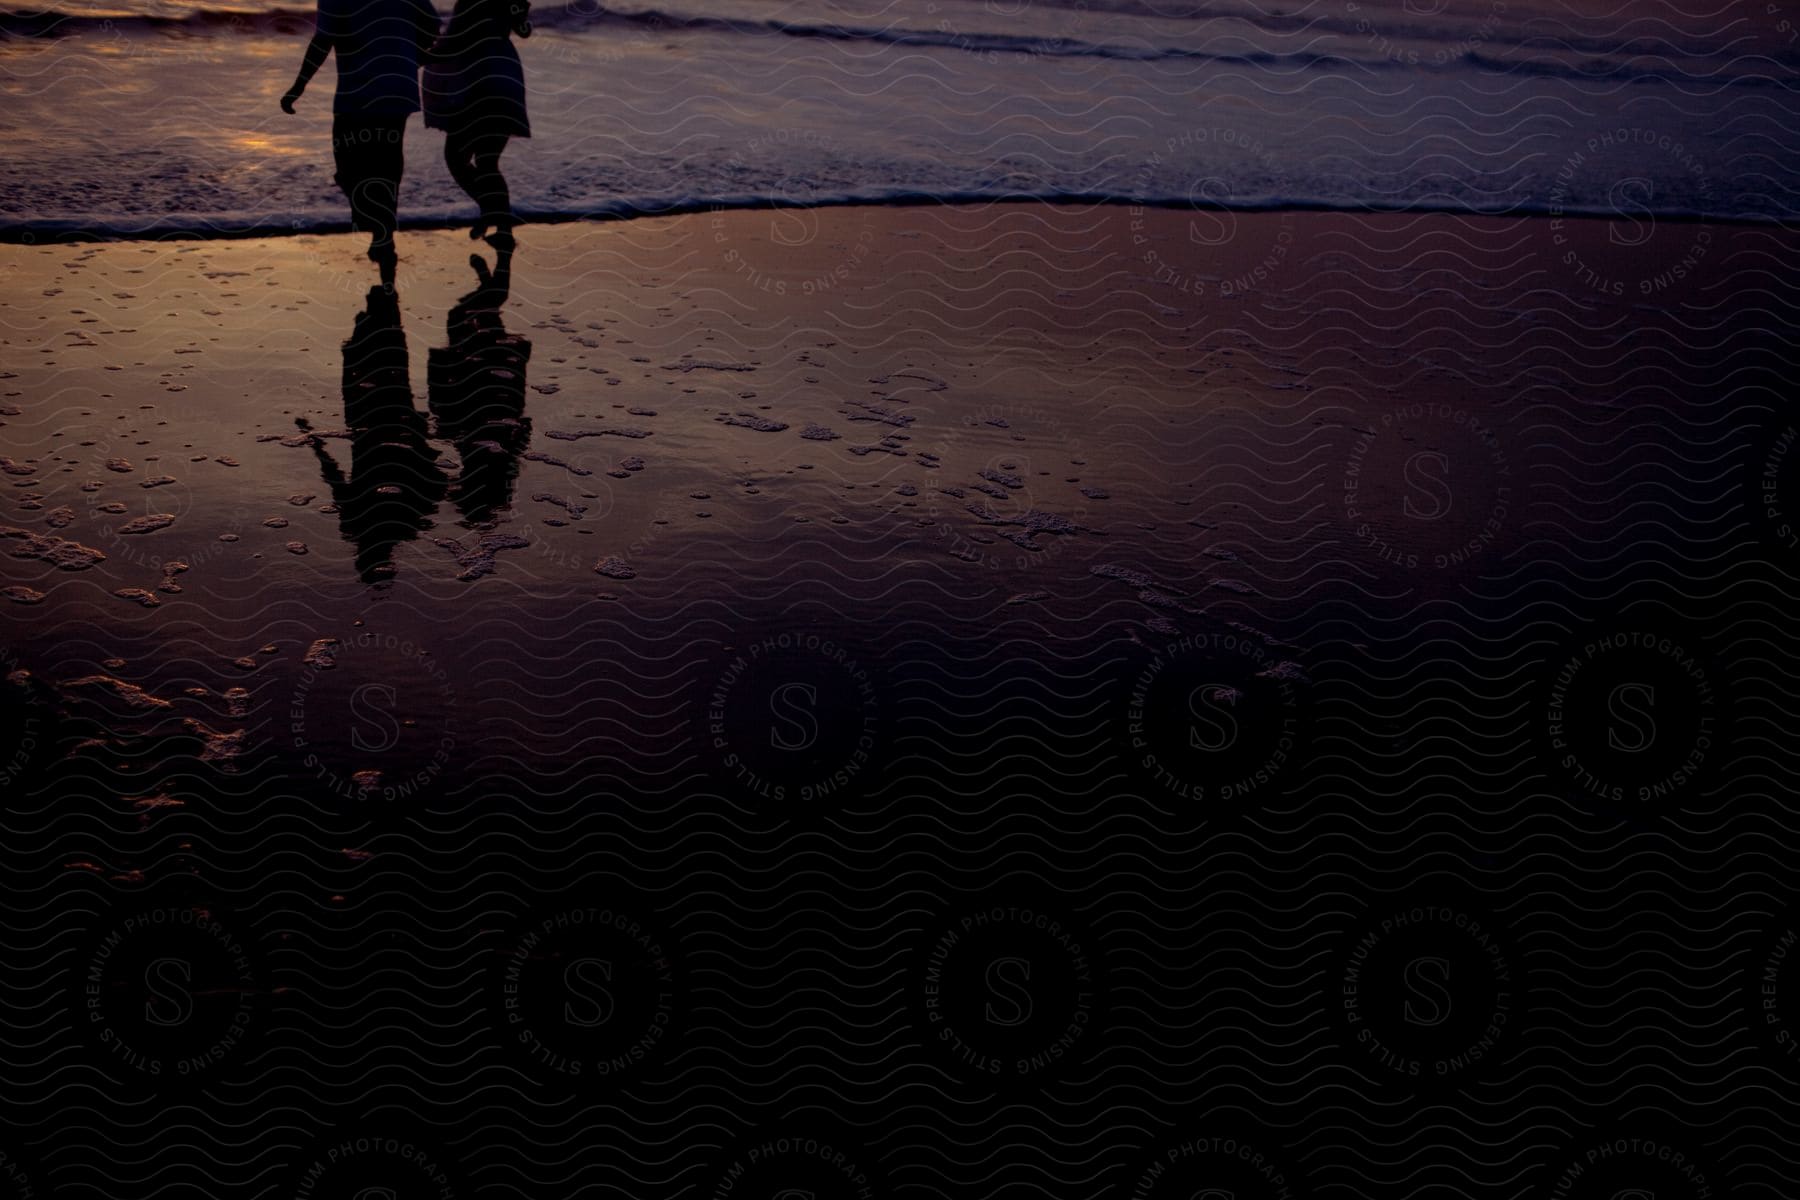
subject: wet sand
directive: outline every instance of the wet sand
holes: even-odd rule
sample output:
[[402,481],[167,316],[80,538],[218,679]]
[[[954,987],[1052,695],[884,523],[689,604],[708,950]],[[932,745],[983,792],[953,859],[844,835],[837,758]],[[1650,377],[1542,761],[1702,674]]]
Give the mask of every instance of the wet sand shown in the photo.
[[[1784,418],[1745,403],[1720,411],[1727,379],[1751,394],[1775,342],[1753,319],[1740,281],[1792,258],[1792,241],[1771,228],[1665,225],[1649,232],[1591,221],[1286,213],[1252,215],[1026,206],[707,213],[664,220],[528,228],[508,268],[454,231],[408,234],[397,294],[381,292],[349,237],[5,248],[6,578],[11,654],[46,687],[88,678],[170,702],[151,723],[201,760],[303,771],[340,798],[403,780],[430,794],[487,771],[565,771],[588,733],[621,755],[617,770],[738,775],[752,799],[786,791],[683,717],[722,698],[706,689],[755,638],[793,633],[902,674],[1038,647],[1107,662],[1174,639],[1243,637],[1253,664],[1304,679],[1329,645],[1367,646],[1428,605],[1509,613],[1521,588],[1592,590],[1644,529],[1704,560],[1724,528],[1778,541],[1785,490],[1751,489],[1760,464],[1778,456]],[[393,730],[399,748],[359,755],[351,741],[354,707]],[[360,641],[359,669],[326,673],[311,650]],[[353,798],[331,809],[350,841],[364,813]],[[1656,487],[1688,489],[1676,516],[1659,513]],[[401,694],[427,664],[435,686]]]
[[[530,227],[513,264],[510,292],[487,292],[502,334],[529,343],[516,467],[500,523],[532,544],[503,555],[497,579],[513,586],[583,585],[593,559],[622,558],[652,592],[695,560],[691,545],[761,545],[790,523],[838,526],[840,542],[881,536],[920,551],[917,567],[999,584],[998,573],[1095,562],[1106,548],[1173,559],[1185,585],[1208,538],[1183,532],[1231,522],[1218,477],[1234,469],[1267,502],[1296,461],[1320,450],[1355,460],[1358,431],[1408,422],[1407,404],[1453,403],[1468,422],[1502,431],[1535,392],[1563,399],[1574,423],[1619,403],[1620,379],[1581,359],[1604,343],[1615,360],[1679,324],[1667,304],[1716,311],[1745,261],[1792,253],[1778,232],[1746,227],[1665,226],[1643,250],[1608,245],[1608,223],[1326,214],[1187,214],[1129,209],[1004,206],[717,213],[629,223]],[[355,574],[303,423],[329,448],[345,441],[344,360],[374,277],[348,236],[5,248],[6,429],[19,526],[87,543],[109,560],[58,593],[58,611],[91,601],[94,587],[158,582],[129,568],[155,558],[203,558],[215,567],[188,582],[251,571],[261,586],[329,588]],[[409,233],[391,338],[411,366],[398,380],[427,416],[432,360],[458,352],[453,307],[479,283],[457,232]],[[1374,560],[1471,553],[1484,530],[1452,521],[1409,545],[1372,499],[1368,532],[1351,504],[1327,505],[1344,529],[1312,532],[1319,541],[1361,539]],[[446,587],[465,567],[421,535],[396,552],[389,584],[461,602],[470,589]],[[1261,591],[1269,528],[1241,531],[1253,562],[1236,570]],[[472,524],[447,504],[422,518],[445,540]],[[126,541],[129,520],[161,513],[177,520]],[[431,429],[446,480],[458,473],[456,449]],[[1016,519],[1032,511],[1057,518],[1036,534]],[[1660,287],[1682,262],[1690,278]]]
[[[272,979],[289,969],[329,1005],[355,1003],[378,948],[402,939],[434,987],[503,961],[526,914],[598,870],[625,879],[663,937],[705,957],[720,872],[758,896],[791,896],[794,877],[838,877],[868,905],[827,921],[850,1012],[885,1012],[883,964],[914,900],[935,909],[950,878],[975,891],[1019,864],[1052,877],[1101,846],[1146,888],[1187,889],[1182,856],[1220,827],[1287,839],[1281,871],[1334,871],[1386,831],[1397,870],[1436,835],[1527,855],[1536,838],[1636,826],[1614,792],[1651,788],[1664,814],[1710,810],[1736,759],[1719,738],[1641,778],[1598,767],[1573,670],[1599,628],[1682,635],[1733,627],[1792,563],[1792,420],[1775,402],[1790,355],[1770,314],[1791,310],[1796,241],[1775,228],[1458,217],[1189,213],[1024,205],[732,213],[524,228],[508,274],[457,231],[407,233],[393,298],[348,236],[0,248],[0,416],[9,829],[33,902],[108,908],[162,887],[235,916]],[[220,1050],[216,1086],[257,1113],[233,1163],[288,1170],[273,1096],[290,1084],[347,1111],[366,1100],[363,1034],[332,1037],[264,990],[249,1051]],[[585,1141],[584,1160],[628,1171],[712,1088],[789,1075],[782,1035],[719,1018],[702,989],[684,994],[682,1054],[648,1076],[643,1125]],[[496,1012],[391,1031],[395,1096],[454,1123],[458,1090],[491,1065],[535,1073]],[[867,1062],[820,1066],[878,1089],[912,1087],[910,1036],[841,1018]],[[1719,649],[1708,677],[1740,714],[1775,684]],[[436,1144],[534,1138],[529,1107]],[[780,959],[806,904],[737,937]],[[1262,1081],[1311,1096],[1314,1059],[1303,1052]],[[962,1136],[1015,1138],[1001,1117],[963,1116]],[[1155,1059],[1157,1034],[1124,1023],[1117,1037]],[[503,1168],[524,1192],[547,1195],[530,1162]],[[113,1083],[127,1052],[74,1068]],[[68,1015],[41,996],[43,1029]]]
[[[397,294],[382,293],[350,237],[0,248],[6,259],[7,604],[13,653],[43,681],[103,677],[172,701],[164,725],[232,735],[231,759],[294,742],[331,792],[398,774],[430,792],[472,767],[561,771],[596,681],[623,667],[656,699],[641,713],[629,687],[605,729],[622,747],[704,697],[677,677],[716,675],[751,640],[773,632],[828,639],[896,669],[932,670],[920,643],[984,654],[1022,638],[1099,659],[1174,638],[1243,635],[1267,668],[1318,654],[1320,615],[1348,605],[1378,623],[1430,603],[1480,604],[1519,583],[1581,576],[1607,535],[1606,478],[1584,478],[1584,462],[1680,467],[1686,423],[1709,428],[1732,354],[1766,348],[1753,326],[1720,343],[1693,332],[1732,297],[1746,263],[1782,261],[1794,248],[1772,229],[1669,225],[1627,250],[1606,222],[1284,213],[1250,215],[1024,206],[709,213],[657,221],[528,227],[506,274],[456,231],[408,234]],[[447,728],[386,765],[358,763],[343,715],[355,686],[404,688],[416,654],[444,678],[401,704],[378,690],[367,701]],[[335,680],[322,732],[279,736],[310,679]],[[323,675],[309,649],[375,641],[360,671]],[[1706,502],[1753,523],[1757,505],[1708,493],[1686,511],[1711,536]],[[1781,430],[1742,408],[1745,467]],[[1591,536],[1544,536],[1573,511]],[[746,769],[752,794],[777,787]]]

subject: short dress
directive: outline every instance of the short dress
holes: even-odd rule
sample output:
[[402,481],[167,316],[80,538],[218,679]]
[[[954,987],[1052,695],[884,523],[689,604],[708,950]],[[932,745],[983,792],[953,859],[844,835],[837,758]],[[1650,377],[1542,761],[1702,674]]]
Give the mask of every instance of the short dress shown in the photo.
[[530,137],[522,66],[512,42],[513,18],[509,0],[459,0],[424,72],[422,91],[425,127],[456,133],[480,136]]

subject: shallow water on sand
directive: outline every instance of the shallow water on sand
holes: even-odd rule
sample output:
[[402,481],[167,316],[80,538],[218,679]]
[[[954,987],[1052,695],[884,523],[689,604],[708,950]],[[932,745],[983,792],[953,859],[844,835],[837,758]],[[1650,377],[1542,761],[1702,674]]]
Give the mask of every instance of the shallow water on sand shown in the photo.
[[[1631,312],[1631,343],[1658,336],[1629,300],[1583,299],[1550,256],[1515,251],[1542,224],[1459,223],[1454,237],[1493,255],[1479,305],[1434,313],[1432,277],[1383,276],[1399,312],[1350,339],[1315,331],[1368,319],[1332,282],[1367,283],[1369,238],[1413,244],[1409,218],[1354,219],[1296,241],[1291,213],[1245,217],[1221,262],[1183,215],[1020,208],[939,212],[900,222],[879,211],[715,214],[629,225],[535,230],[515,259],[469,261],[457,233],[414,236],[397,296],[376,288],[343,238],[19,250],[7,383],[13,600],[23,648],[75,657],[39,674],[107,674],[162,698],[188,687],[202,723],[225,694],[279,724],[275,699],[332,670],[333,646],[367,649],[369,686],[395,688],[429,665],[465,713],[465,753],[483,705],[499,706],[504,740],[556,762],[572,727],[532,697],[536,664],[501,694],[482,682],[517,636],[576,677],[605,677],[620,644],[655,628],[636,663],[674,713],[674,679],[766,629],[803,629],[887,658],[908,638],[1073,638],[1082,653],[1119,652],[1201,626],[1240,634],[1275,666],[1306,653],[1324,599],[1397,611],[1440,600],[1482,603],[1476,581],[1510,579],[1512,557],[1530,551],[1538,574],[1571,553],[1536,536],[1531,471],[1553,471],[1516,390],[1555,365],[1550,327],[1598,338]],[[1572,372],[1556,403],[1619,421],[1609,383]],[[1690,258],[1698,233],[1662,230],[1663,255]],[[167,648],[147,659],[106,649],[114,636]],[[1118,243],[1104,270],[1062,258]],[[338,696],[313,721],[347,719],[357,702]],[[1743,228],[1717,234],[1745,247],[1771,236]],[[1471,354],[1488,338],[1528,357]],[[449,719],[423,694],[422,725]]]
[[[7,1102],[67,1129],[179,1121],[197,1146],[110,1141],[52,1153],[54,1171],[247,1196],[258,1179],[303,1180],[315,1146],[369,1129],[434,1149],[448,1175],[553,1196],[568,1178],[726,1178],[734,1149],[693,1115],[850,1094],[863,1108],[799,1122],[876,1169],[1018,1189],[1100,1168],[1122,1181],[1158,1131],[1145,1111],[1189,1112],[1228,1075],[1274,1104],[1333,1106],[1308,1155],[1371,1173],[1395,1195],[1413,1167],[1373,1165],[1354,1148],[1462,1121],[1495,1177],[1538,1138],[1516,1076],[1571,1090],[1560,1009],[1521,1012],[1516,1053],[1474,1107],[1352,1112],[1330,1095],[1382,1086],[1318,1001],[1319,929],[1337,938],[1347,892],[1383,905],[1430,870],[1473,888],[1496,857],[1527,863],[1552,925],[1532,969],[1609,986],[1614,919],[1566,862],[1646,837],[1634,866],[1665,886],[1674,842],[1700,869],[1741,852],[1728,806],[1781,758],[1754,717],[1781,708],[1792,632],[1779,626],[1793,435],[1778,392],[1788,351],[1744,278],[1793,279],[1793,239],[1772,230],[1667,224],[1632,248],[1581,222],[1275,213],[1234,217],[1229,238],[1181,213],[1027,207],[755,213],[524,229],[509,268],[457,232],[405,235],[396,297],[345,237],[5,248],[9,292],[0,302],[6,824],[13,907],[50,923],[11,952],[30,980],[4,1061],[25,1064]],[[1058,912],[1082,933],[1084,989],[1060,1023],[956,1050],[926,1038],[945,928],[1006,907]],[[86,1028],[70,971],[136,910],[216,917],[235,950],[208,967],[211,1040],[159,1035],[148,1007],[97,999],[109,1039]],[[570,1037],[532,980],[593,956],[634,974],[618,1033]],[[1648,758],[1613,754],[1590,720],[1620,681],[1659,688],[1667,737]],[[1220,989],[1279,1002],[1200,1020]],[[988,1062],[1044,1060],[995,1080]]]
[[[1503,407],[1521,375],[1515,363],[1469,358],[1457,320],[1396,326],[1348,343],[1308,333],[1341,299],[1280,286],[1294,216],[1245,217],[1233,260],[1200,269],[1181,214],[1158,214],[1152,251],[1095,275],[1046,253],[1144,237],[1145,217],[1101,208],[1075,218],[1006,208],[988,247],[987,216],[944,209],[914,229],[863,211],[703,216],[622,226],[536,230],[512,262],[486,252],[472,269],[459,234],[416,236],[397,296],[376,288],[344,239],[47,248],[18,254],[32,313],[8,338],[11,443],[17,616],[29,627],[84,628],[79,671],[101,673],[91,658],[126,657],[129,670],[103,672],[159,696],[191,686],[199,721],[234,687],[277,725],[283,697],[317,679],[399,689],[412,669],[441,673],[439,693],[420,692],[420,725],[446,722],[450,695],[465,714],[464,752],[484,704],[499,708],[503,741],[556,762],[574,728],[532,696],[539,662],[499,694],[482,682],[517,637],[583,679],[647,629],[653,693],[678,710],[671,681],[767,629],[803,629],[887,658],[926,621],[936,639],[1075,638],[1109,627],[1111,652],[1205,626],[1243,636],[1273,668],[1302,653],[1324,589],[1377,607],[1455,598],[1532,542],[1521,417]],[[1307,271],[1354,276],[1364,236],[1409,237],[1400,217],[1391,226],[1345,225],[1340,243],[1309,238]],[[1618,318],[1578,298],[1540,295],[1536,322],[1607,326]],[[1493,304],[1529,297],[1544,268],[1515,260],[1497,269]],[[332,727],[327,744],[341,751],[354,694],[323,704]],[[1402,309],[1429,312],[1430,279],[1395,283]],[[115,635],[168,647],[150,660],[98,649]],[[1578,390],[1566,402],[1610,413],[1606,395]],[[443,774],[442,747],[409,734]],[[1664,231],[1665,254],[1684,253],[1683,233]],[[1275,287],[1244,290],[1274,264]],[[1405,386],[1384,376],[1411,360]],[[330,778],[356,776],[352,753]]]

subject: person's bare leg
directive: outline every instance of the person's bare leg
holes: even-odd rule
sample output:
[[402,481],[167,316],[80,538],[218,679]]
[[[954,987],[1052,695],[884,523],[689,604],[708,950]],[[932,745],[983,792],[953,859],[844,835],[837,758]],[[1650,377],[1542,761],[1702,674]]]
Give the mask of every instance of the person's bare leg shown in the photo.
[[369,228],[366,217],[363,187],[367,179],[368,163],[362,135],[367,131],[346,119],[334,119],[332,134],[334,165],[333,178],[350,207],[352,228],[365,231]]
[[[475,164],[475,153],[471,138],[465,133],[453,132],[447,135],[445,145],[445,161],[454,181],[481,208],[481,186]],[[488,225],[484,208],[470,232],[471,240],[477,240],[485,235]]]
[[377,125],[375,140],[370,152],[370,177],[367,184],[369,213],[373,228],[369,257],[380,265],[384,283],[392,283],[397,255],[396,246],[398,190],[404,173],[404,118],[394,123]]
[[483,192],[480,201],[483,212],[483,223],[493,225],[497,231],[491,240],[498,246],[503,238],[509,244],[512,240],[512,228],[516,223],[511,210],[509,188],[498,163],[508,141],[508,134],[482,138],[474,158],[475,172]]

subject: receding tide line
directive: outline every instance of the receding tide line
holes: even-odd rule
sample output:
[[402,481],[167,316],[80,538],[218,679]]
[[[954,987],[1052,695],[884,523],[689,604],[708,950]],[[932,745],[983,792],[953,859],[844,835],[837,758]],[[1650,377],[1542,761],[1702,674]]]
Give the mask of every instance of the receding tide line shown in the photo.
[[[1199,202],[1183,197],[1130,197],[1113,194],[1057,191],[933,192],[901,191],[876,195],[849,195],[802,200],[781,197],[663,198],[623,198],[586,210],[515,210],[520,221],[531,225],[642,219],[706,212],[791,208],[990,206],[1027,203],[1081,206],[1119,206],[1190,211],[1385,213],[1439,214],[1495,218],[1557,217],[1578,220],[1618,220],[1618,212],[1521,203],[1501,206],[1477,206],[1444,202],[1338,202],[1314,199],[1273,199],[1226,203]],[[0,243],[35,244],[152,240],[214,240],[344,233],[351,229],[348,217],[230,214],[176,214],[147,216],[0,219]],[[1658,210],[1656,219],[1672,223],[1791,228],[1796,217]],[[468,225],[474,216],[440,209],[400,219],[401,228],[417,230],[459,228]]]

